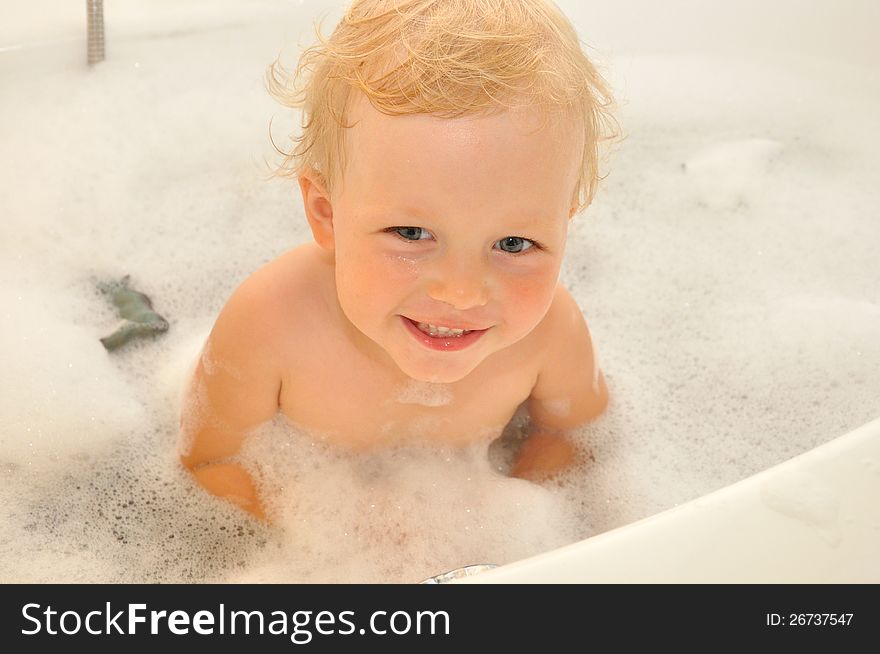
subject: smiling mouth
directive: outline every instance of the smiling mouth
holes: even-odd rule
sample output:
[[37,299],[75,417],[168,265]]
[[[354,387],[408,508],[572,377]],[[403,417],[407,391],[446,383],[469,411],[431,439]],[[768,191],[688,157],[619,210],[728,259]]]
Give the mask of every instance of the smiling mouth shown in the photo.
[[400,316],[408,330],[422,344],[432,349],[447,351],[452,351],[465,348],[479,340],[482,335],[487,332],[489,328],[483,329],[468,329],[451,327],[415,321],[405,316]]

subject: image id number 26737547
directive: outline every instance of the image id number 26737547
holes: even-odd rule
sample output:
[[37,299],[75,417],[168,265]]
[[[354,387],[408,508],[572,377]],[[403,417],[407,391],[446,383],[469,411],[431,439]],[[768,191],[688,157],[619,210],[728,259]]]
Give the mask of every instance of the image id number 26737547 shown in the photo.
[[792,613],[788,614],[768,613],[765,614],[766,626],[848,626],[852,623],[853,613]]

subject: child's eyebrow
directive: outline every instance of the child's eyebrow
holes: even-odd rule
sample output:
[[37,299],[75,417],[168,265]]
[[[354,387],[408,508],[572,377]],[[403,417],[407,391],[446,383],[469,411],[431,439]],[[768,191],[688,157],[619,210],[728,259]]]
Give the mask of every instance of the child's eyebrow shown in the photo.
[[515,214],[509,215],[505,217],[505,223],[518,229],[531,229],[555,223],[558,218],[546,212],[546,210],[537,210],[532,213],[524,213],[520,210]]
[[428,221],[430,218],[424,211],[416,208],[403,206],[399,207],[390,206],[388,207],[379,206],[377,207],[368,207],[363,210],[364,215],[372,219],[384,221],[396,221],[396,224],[407,225]]

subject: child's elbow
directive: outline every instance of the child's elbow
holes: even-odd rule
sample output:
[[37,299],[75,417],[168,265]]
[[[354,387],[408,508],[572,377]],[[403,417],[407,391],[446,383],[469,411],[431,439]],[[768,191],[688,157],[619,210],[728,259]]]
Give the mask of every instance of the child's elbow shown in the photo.
[[606,383],[603,375],[600,371],[592,387],[591,391],[581,403],[576,414],[567,426],[570,429],[576,428],[586,424],[596,419],[604,413],[609,403],[609,395]]
[[188,471],[193,472],[198,464],[198,462],[190,454],[180,453],[179,456],[179,461]]
[[205,447],[205,430],[196,425],[182,421],[178,434],[177,453],[180,462],[189,472],[195,472],[197,468],[208,463],[212,460],[210,449]]

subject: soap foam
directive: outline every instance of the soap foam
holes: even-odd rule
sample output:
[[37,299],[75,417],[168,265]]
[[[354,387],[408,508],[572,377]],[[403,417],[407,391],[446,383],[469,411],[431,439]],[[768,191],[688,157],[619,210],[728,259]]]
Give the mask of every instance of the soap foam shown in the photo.
[[540,486],[504,475],[490,465],[486,442],[466,449],[418,446],[398,447],[357,454],[335,451],[313,440],[280,418],[250,438],[244,455],[261,480],[264,497],[271,498],[268,511],[279,528],[272,546],[261,554],[261,561],[235,577],[234,581],[267,582],[288,579],[304,581],[356,582],[419,581],[437,573],[475,562],[491,563],[514,560],[568,543],[576,536],[570,512],[557,494]]

